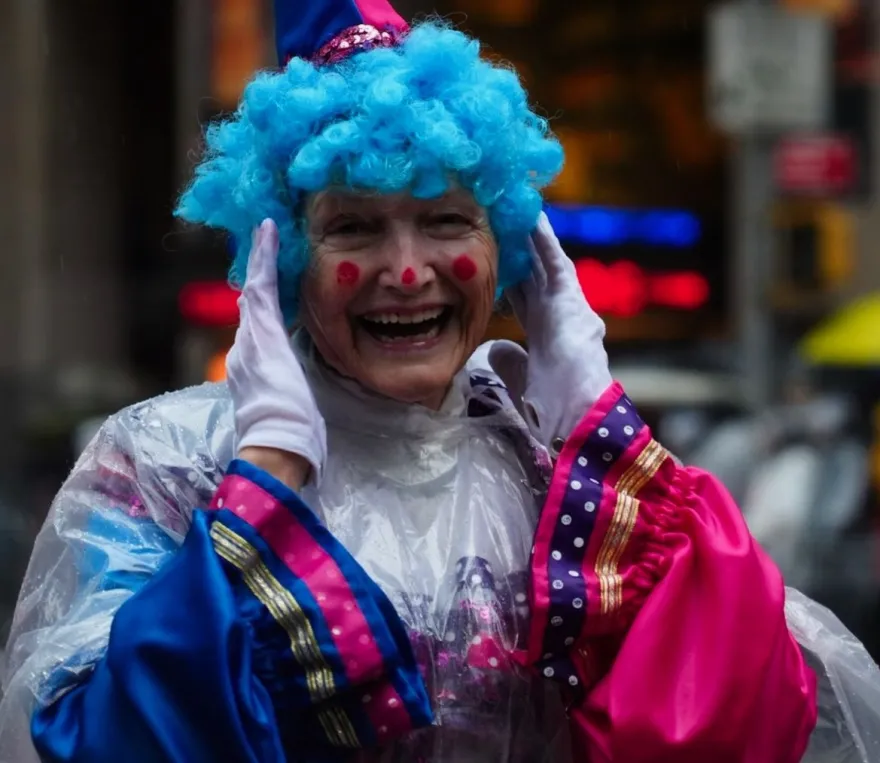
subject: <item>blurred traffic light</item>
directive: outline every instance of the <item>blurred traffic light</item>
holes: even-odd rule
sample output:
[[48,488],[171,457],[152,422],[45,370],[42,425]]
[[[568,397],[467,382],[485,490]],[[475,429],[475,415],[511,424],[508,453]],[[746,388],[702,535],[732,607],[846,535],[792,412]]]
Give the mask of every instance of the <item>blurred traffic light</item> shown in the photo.
[[777,237],[777,281],[780,291],[796,302],[832,293],[847,283],[853,274],[855,253],[854,222],[850,213],[838,205],[821,202],[795,202],[782,204],[775,210],[774,221]]

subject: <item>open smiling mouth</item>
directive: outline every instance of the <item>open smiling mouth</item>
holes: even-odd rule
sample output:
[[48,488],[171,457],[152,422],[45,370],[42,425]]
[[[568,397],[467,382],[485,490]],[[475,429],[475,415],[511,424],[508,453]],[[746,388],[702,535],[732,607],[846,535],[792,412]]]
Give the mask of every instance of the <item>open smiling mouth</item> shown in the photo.
[[445,329],[454,313],[453,306],[445,306],[409,313],[376,313],[358,317],[357,322],[371,337],[384,344],[416,344],[434,339]]

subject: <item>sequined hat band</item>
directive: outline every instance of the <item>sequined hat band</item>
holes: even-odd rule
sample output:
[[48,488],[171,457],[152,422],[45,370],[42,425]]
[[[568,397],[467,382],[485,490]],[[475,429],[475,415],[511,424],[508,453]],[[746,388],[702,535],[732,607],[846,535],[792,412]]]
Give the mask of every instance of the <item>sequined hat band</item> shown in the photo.
[[370,50],[376,48],[389,48],[395,46],[407,30],[403,29],[393,29],[381,30],[367,24],[360,24],[345,29],[320,48],[310,59],[314,63],[319,66],[337,63],[358,52]]

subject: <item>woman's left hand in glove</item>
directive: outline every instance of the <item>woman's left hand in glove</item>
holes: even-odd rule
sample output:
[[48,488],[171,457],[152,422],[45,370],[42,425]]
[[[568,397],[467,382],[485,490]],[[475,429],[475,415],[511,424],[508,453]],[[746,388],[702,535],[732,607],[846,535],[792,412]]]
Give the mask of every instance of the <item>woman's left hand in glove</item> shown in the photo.
[[612,383],[604,342],[605,328],[603,321],[588,303],[578,279],[574,263],[563,250],[546,216],[543,212],[529,243],[533,254],[533,271],[528,280],[507,290],[506,295],[525,331],[529,349],[528,353],[513,342],[495,341],[489,353],[490,363],[511,391],[522,390],[522,413],[534,435],[547,449],[554,449],[553,442],[567,439],[577,424]]

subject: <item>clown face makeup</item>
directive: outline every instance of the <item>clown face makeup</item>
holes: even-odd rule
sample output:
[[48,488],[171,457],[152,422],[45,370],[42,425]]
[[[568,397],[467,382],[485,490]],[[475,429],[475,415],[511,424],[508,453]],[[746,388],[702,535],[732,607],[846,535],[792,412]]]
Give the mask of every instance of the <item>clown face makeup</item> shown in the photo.
[[303,281],[301,318],[323,358],[338,372],[387,397],[438,409],[452,380],[481,341],[491,316],[497,280],[497,248],[484,211],[465,190],[456,189],[437,199],[416,199],[407,194],[372,195],[332,190],[312,195],[307,206],[307,223],[313,262]]

